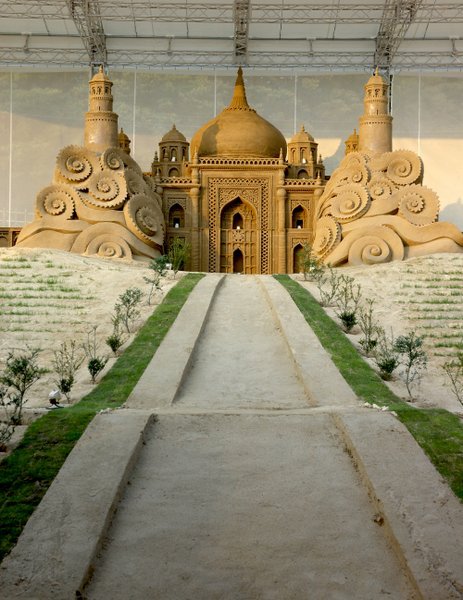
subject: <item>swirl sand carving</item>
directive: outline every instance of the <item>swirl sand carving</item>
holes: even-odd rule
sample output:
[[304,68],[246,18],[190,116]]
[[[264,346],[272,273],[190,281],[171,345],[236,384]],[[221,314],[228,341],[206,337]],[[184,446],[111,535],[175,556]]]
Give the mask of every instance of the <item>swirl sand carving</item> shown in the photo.
[[87,255],[96,255],[109,258],[128,259],[139,257],[152,258],[160,255],[164,239],[164,220],[154,182],[149,181],[135,161],[118,148],[107,148],[102,154],[85,147],[67,146],[58,155],[52,184],[41,190],[36,197],[36,220],[22,229],[17,246],[54,248]]
[[319,200],[313,248],[315,253],[326,263],[334,266],[346,264],[352,265],[381,263],[429,253],[430,249],[434,252],[463,251],[463,236],[456,226],[450,223],[438,223],[439,201],[435,192],[421,184],[423,172],[422,162],[418,155],[407,149],[373,155],[363,152],[351,152],[342,161],[330,180]]

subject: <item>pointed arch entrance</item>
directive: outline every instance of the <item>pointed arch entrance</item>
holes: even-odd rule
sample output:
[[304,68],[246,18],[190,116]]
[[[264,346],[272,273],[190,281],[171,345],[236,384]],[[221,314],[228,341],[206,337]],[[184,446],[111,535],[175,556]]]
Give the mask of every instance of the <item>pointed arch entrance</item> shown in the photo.
[[293,273],[300,273],[302,270],[302,258],[303,248],[302,244],[299,243],[294,247],[293,252],[293,270],[292,268]]
[[244,259],[242,251],[238,248],[234,250],[233,255],[233,273],[241,273],[243,272],[244,264]]
[[258,272],[257,267],[259,263],[257,236],[257,222],[255,210],[251,205],[238,196],[224,206],[220,214],[220,271],[228,273],[241,273],[250,274]]

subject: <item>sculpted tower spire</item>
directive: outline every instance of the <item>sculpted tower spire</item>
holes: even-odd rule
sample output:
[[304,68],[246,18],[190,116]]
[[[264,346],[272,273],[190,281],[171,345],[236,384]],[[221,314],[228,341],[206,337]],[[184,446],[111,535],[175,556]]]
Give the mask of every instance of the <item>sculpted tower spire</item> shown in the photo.
[[359,151],[373,153],[382,153],[392,151],[392,116],[389,115],[388,106],[388,85],[376,69],[375,73],[368,81],[364,87],[365,91],[364,100],[364,114],[359,119]]
[[89,82],[89,110],[85,116],[84,146],[97,152],[102,152],[109,147],[118,147],[118,115],[113,112],[113,97],[111,92],[112,82],[104,72],[103,67],[100,66],[99,70]]

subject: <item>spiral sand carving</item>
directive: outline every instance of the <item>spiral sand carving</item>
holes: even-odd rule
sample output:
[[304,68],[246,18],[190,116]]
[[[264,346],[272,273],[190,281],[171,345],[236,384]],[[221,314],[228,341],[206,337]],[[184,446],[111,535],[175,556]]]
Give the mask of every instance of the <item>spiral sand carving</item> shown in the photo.
[[100,154],[80,146],[69,146],[62,149],[58,155],[52,183],[37,194],[35,211],[36,219],[23,228],[17,242],[17,246],[53,248],[81,254],[121,259],[142,258],[152,258],[160,255],[164,240],[164,219],[161,208],[161,200],[152,181],[142,171],[134,160],[118,148],[109,148]]
[[423,168],[420,157],[407,149],[372,156],[366,153],[354,152],[347,155],[332,175],[316,208],[315,236],[312,249],[325,263],[333,266],[344,265],[374,264],[437,252],[463,252],[463,236],[456,226],[450,223],[438,223],[439,200],[435,192],[422,185]]

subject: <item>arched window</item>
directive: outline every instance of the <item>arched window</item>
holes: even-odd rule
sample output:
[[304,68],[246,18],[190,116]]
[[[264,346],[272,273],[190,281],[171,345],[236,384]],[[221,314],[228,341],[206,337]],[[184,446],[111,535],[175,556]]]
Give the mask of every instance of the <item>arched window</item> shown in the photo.
[[185,211],[180,205],[176,203],[171,208],[169,212],[169,226],[176,228],[183,228],[185,225]]
[[308,179],[309,177],[308,172],[304,169],[302,169],[298,171],[297,178],[300,179]]
[[171,156],[170,158],[171,162],[175,162],[177,159],[177,152],[175,148],[171,150]]
[[305,210],[300,206],[298,206],[293,210],[292,215],[292,228],[297,229],[303,229],[305,225]]
[[242,251],[239,248],[234,250],[233,255],[233,273],[243,273],[244,267],[244,259]]
[[232,223],[232,228],[235,229],[242,229],[243,227],[243,218],[240,212],[236,212],[233,216]]
[[302,259],[303,247],[301,244],[297,244],[293,250],[293,271],[294,273],[298,273],[302,271],[302,265],[301,263]]
[[168,177],[177,177],[179,176],[179,172],[177,168],[176,167],[172,167],[169,171]]

